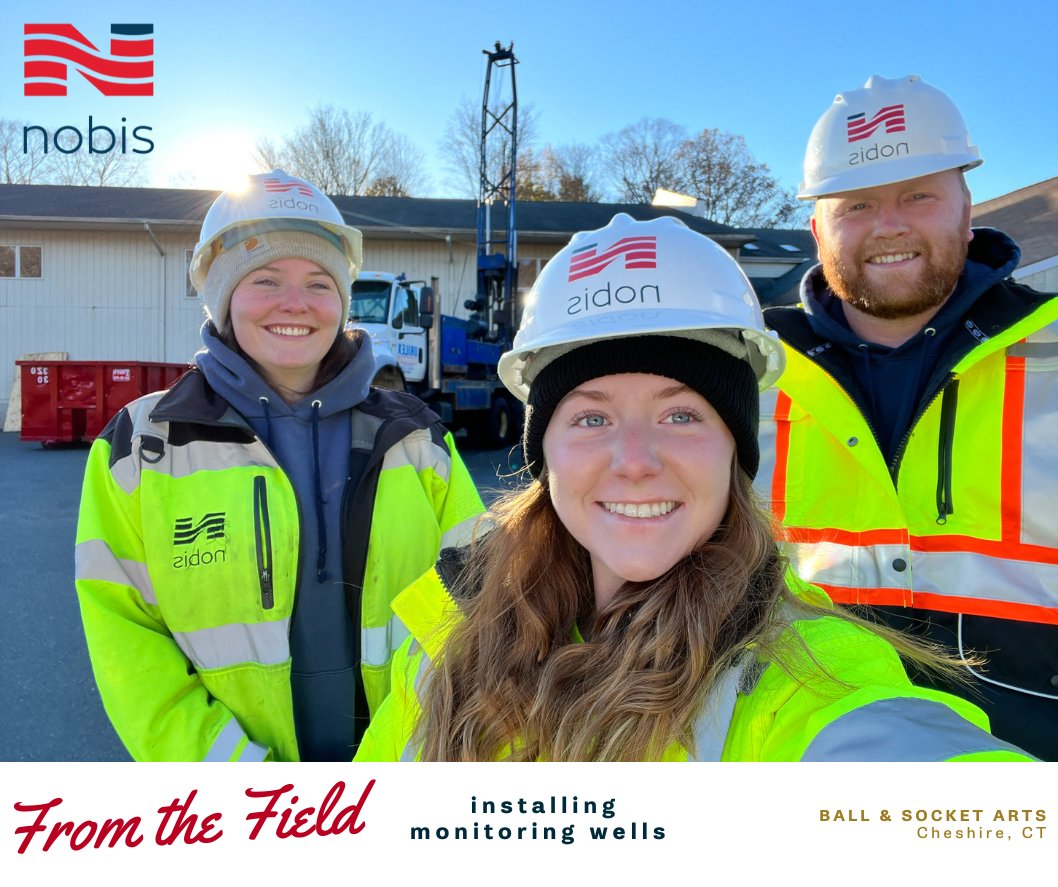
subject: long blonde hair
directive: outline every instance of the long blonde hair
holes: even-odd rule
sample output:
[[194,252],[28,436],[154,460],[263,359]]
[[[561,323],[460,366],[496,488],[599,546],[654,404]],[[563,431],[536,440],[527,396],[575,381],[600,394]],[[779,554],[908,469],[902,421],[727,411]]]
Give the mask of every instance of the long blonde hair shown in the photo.
[[[588,552],[567,532],[551,505],[546,472],[526,489],[506,496],[492,511],[495,528],[475,546],[457,582],[457,590],[478,590],[460,602],[465,618],[455,626],[423,689],[423,716],[417,732],[424,760],[492,760],[611,761],[657,759],[672,741],[693,749],[693,724],[707,694],[723,672],[750,643],[765,655],[778,637],[780,600],[799,606],[784,583],[786,563],[777,548],[769,520],[754,501],[750,479],[734,464],[727,513],[714,535],[655,581],[627,583],[596,613]],[[573,641],[577,627],[584,632],[584,643]]]

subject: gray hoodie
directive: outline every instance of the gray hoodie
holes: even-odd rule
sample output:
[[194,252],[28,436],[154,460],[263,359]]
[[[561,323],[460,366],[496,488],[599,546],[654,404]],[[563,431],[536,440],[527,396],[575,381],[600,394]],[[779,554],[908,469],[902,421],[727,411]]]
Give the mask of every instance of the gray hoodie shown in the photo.
[[293,485],[299,507],[301,532],[298,587],[290,629],[292,665],[291,687],[300,756],[302,760],[351,760],[354,740],[354,701],[358,663],[354,659],[355,639],[360,629],[348,610],[343,582],[340,515],[343,495],[348,479],[351,442],[350,410],[366,398],[374,371],[374,356],[367,336],[356,355],[333,380],[294,404],[285,403],[248,361],[211,334],[208,323],[201,334],[206,347],[194,359],[212,388],[246,419],[256,433],[267,445]]

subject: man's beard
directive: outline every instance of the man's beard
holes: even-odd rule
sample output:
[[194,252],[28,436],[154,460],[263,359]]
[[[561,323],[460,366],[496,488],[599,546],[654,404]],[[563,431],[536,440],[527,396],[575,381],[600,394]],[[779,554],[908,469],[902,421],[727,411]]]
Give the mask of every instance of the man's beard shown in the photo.
[[868,281],[863,255],[874,255],[883,248],[881,244],[865,245],[851,262],[845,262],[823,242],[819,244],[819,253],[825,277],[830,289],[844,301],[865,314],[882,319],[895,319],[915,316],[937,308],[945,302],[952,292],[965,266],[968,246],[964,229],[930,245],[924,242],[903,242],[887,249],[919,253],[919,258],[926,263],[924,270],[918,271],[915,283],[904,283],[895,272],[891,286],[882,286]]

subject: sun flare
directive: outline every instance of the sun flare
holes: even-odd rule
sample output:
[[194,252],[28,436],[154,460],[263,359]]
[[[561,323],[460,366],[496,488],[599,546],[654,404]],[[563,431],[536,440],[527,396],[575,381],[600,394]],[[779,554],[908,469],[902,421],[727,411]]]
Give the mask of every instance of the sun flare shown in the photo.
[[254,160],[255,137],[246,132],[213,132],[205,136],[195,138],[174,147],[168,167],[170,180],[179,187],[232,191],[242,190],[247,184],[247,176],[260,170],[260,164]]

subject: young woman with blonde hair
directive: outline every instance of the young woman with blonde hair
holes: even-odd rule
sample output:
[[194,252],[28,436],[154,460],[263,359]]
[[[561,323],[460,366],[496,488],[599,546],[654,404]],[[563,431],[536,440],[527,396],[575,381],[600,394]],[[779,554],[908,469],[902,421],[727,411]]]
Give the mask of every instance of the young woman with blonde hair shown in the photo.
[[371,387],[377,369],[370,336],[345,334],[353,280],[362,264],[361,232],[347,225],[335,204],[312,183],[276,170],[248,177],[245,188],[220,194],[206,213],[189,272],[208,314],[194,367],[168,391],[146,395],[121,410],[93,446],[86,469],[77,535],[76,582],[88,648],[103,704],[133,759],[155,761],[350,761],[371,714],[387,695],[390,658],[405,636],[389,609],[390,600],[436,559],[441,547],[465,543],[483,506],[450,436],[421,399]]

